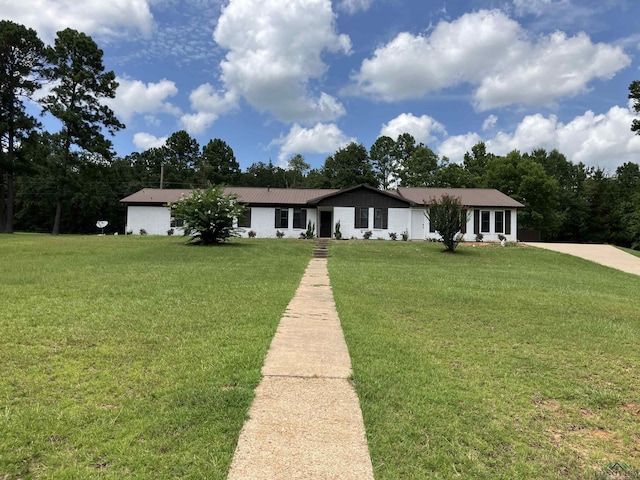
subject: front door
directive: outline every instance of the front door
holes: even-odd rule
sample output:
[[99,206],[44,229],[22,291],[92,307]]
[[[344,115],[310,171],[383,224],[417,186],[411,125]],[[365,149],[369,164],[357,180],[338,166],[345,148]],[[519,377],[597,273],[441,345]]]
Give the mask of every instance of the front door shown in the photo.
[[328,210],[329,211],[320,211],[320,217],[319,238],[332,238],[332,211]]

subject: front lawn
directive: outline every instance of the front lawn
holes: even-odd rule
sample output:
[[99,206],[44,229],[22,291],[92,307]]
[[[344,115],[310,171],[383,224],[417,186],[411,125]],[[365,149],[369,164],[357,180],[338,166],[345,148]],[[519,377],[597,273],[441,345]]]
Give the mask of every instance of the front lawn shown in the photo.
[[182,238],[125,236],[59,237],[17,234],[0,236],[0,367],[0,479],[35,478],[166,478],[225,479],[238,437],[260,376],[260,369],[280,317],[294,293],[311,255],[312,243],[295,240],[235,240],[227,245],[205,248],[184,245]]
[[365,241],[332,242],[329,268],[336,302],[354,366],[353,379],[362,407],[376,479],[516,479],[594,478],[594,471],[618,460],[640,470],[640,278],[570,256],[523,246],[461,246],[456,254],[445,254],[440,244]]

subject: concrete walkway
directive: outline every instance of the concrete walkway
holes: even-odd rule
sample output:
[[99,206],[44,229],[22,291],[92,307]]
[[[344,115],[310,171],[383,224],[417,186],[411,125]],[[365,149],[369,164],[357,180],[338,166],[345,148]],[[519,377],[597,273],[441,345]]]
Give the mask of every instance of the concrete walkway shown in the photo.
[[358,397],[348,379],[351,374],[351,362],[333,299],[328,273],[326,259],[313,258],[308,266],[299,287],[281,320],[262,369],[263,379],[255,391],[256,395],[249,412],[249,418],[243,427],[228,476],[228,480],[251,479],[344,479],[373,480],[373,474]]
[[580,244],[558,243],[526,242],[526,245],[572,255],[576,256],[610,267],[629,273],[640,275],[640,258],[625,252],[615,247],[608,245]]

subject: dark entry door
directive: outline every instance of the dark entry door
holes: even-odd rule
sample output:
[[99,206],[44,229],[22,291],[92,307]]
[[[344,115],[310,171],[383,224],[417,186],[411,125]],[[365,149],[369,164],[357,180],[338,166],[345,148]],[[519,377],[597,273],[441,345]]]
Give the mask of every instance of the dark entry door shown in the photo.
[[331,238],[332,234],[332,211],[320,211],[320,218],[319,237],[324,238]]

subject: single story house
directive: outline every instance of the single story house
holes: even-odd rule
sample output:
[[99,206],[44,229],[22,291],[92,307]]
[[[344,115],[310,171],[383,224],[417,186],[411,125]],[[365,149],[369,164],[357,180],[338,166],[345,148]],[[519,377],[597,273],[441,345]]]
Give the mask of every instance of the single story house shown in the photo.
[[[363,185],[345,189],[329,189],[225,187],[226,194],[235,194],[247,208],[244,218],[238,219],[238,226],[242,228],[242,236],[247,237],[250,231],[257,237],[276,237],[278,232],[289,238],[298,238],[301,232],[305,232],[309,221],[313,224],[319,237],[332,238],[339,221],[342,238],[363,238],[366,232],[371,232],[371,238],[390,239],[390,234],[396,234],[399,240],[404,233],[411,240],[436,239],[440,237],[430,225],[424,204],[445,194],[459,198],[468,209],[467,221],[461,232],[467,241],[474,241],[477,234],[482,234],[485,241],[497,241],[500,234],[510,241],[517,241],[517,209],[525,207],[520,203],[495,189],[437,188],[414,188],[402,187],[387,191]],[[167,235],[172,228],[176,234],[182,233],[180,219],[172,219],[168,204],[190,194],[192,190],[178,189],[153,189],[145,188],[121,200],[127,207],[126,231],[138,234],[142,230],[154,235]]]

